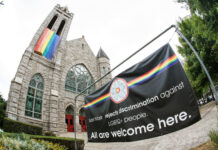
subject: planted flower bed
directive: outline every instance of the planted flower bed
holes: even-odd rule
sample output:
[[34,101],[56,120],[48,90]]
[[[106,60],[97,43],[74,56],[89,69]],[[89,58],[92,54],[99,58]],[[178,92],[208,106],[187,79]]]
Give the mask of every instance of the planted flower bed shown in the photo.
[[[17,150],[55,150],[73,150],[74,148],[74,144],[75,140],[72,138],[55,137],[49,136],[45,136],[31,135],[25,134],[9,133],[3,132],[1,133],[0,134],[0,150],[16,149]],[[78,150],[83,150],[84,146],[84,140],[78,139],[77,140],[77,144]]]
[[42,140],[31,139],[30,136],[28,136],[24,134],[19,134],[15,137],[11,137],[6,135],[2,132],[0,135],[0,149],[5,150],[11,149],[22,150],[54,150],[52,149],[59,150],[66,150],[68,149],[64,146],[58,144],[54,144],[51,142],[49,142]]

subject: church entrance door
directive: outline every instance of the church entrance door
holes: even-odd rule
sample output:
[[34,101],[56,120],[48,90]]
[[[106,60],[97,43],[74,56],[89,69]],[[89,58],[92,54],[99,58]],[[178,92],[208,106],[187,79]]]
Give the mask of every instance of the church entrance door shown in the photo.
[[65,118],[66,118],[67,130],[69,132],[74,132],[74,124],[73,115],[67,115],[66,113]]
[[86,128],[86,118],[83,116],[79,116],[79,120],[81,125],[81,130],[82,132],[86,132],[87,131]]
[[74,114],[73,106],[71,105],[70,105],[66,108],[65,113],[65,122],[67,126],[67,131],[70,132],[74,132],[74,118],[73,114]]
[[81,108],[79,112],[79,122],[81,126],[81,131],[83,132],[87,132],[87,127],[86,129],[87,125],[86,118],[84,108]]

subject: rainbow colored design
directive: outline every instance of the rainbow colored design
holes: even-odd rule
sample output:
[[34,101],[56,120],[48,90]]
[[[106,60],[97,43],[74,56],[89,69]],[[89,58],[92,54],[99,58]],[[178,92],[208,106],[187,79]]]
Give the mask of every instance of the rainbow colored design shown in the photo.
[[149,71],[133,80],[129,82],[128,81],[128,85],[129,89],[131,87],[133,87],[146,81],[154,77],[155,76],[156,76],[165,70],[178,62],[178,59],[176,55],[174,55],[170,57],[166,60]]
[[46,28],[43,33],[39,40],[38,41],[34,49],[35,52],[46,57],[46,58],[50,60],[52,59],[58,45],[60,41],[60,37],[52,31],[50,29]]
[[108,93],[100,97],[89,103],[84,106],[85,110],[86,109],[100,103],[104,101],[109,99],[110,98],[110,94]]
[[[171,67],[179,62],[179,61],[176,55],[174,55],[170,57],[166,60],[149,71],[142,75],[136,78],[131,81],[128,82],[128,87],[131,88],[135,87],[137,85],[141,84],[146,81],[160,74],[164,71]],[[87,109],[91,107],[95,106],[95,105],[107,100],[110,99],[110,93],[108,93],[100,97],[85,105],[84,108]]]

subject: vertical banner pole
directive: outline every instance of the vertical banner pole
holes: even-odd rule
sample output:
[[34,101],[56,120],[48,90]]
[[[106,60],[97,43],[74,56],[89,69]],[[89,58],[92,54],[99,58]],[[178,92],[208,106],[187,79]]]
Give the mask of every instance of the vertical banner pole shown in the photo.
[[74,110],[74,136],[75,140],[74,138],[75,142],[75,150],[77,150],[77,144],[76,139],[77,141],[76,136],[76,108],[77,110],[76,104],[77,100],[77,96],[75,97]]
[[180,31],[178,28],[178,27],[175,26],[176,30],[176,31],[182,39],[184,39],[189,46],[192,50],[196,56],[198,60],[203,68],[209,80],[214,96],[215,94],[214,98],[215,96],[216,105],[218,105],[218,96],[216,92],[215,87],[211,78],[208,71],[207,70],[203,62],[199,56],[196,51],[191,44],[187,39]]

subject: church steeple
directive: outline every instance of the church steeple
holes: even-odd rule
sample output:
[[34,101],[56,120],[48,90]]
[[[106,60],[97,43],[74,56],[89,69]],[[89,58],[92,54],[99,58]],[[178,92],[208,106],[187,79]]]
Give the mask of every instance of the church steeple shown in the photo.
[[109,59],[109,58],[106,54],[101,47],[100,48],[96,57],[99,58],[104,57],[108,59]]
[[[96,57],[97,59],[99,71],[99,77],[103,76],[104,75],[108,72],[110,71],[110,60],[108,56],[106,54],[101,47],[100,48]],[[107,76],[103,79],[102,78],[101,85],[103,85],[109,81],[112,77],[112,75],[110,74]]]
[[69,12],[68,8],[66,7],[61,7],[59,4],[55,6],[51,12],[46,18],[37,31],[32,40],[28,48],[26,49],[28,50],[44,56],[45,57],[50,60],[52,59],[54,55],[57,48],[62,46],[63,41],[65,41],[67,36],[68,32],[73,16],[73,14]]

